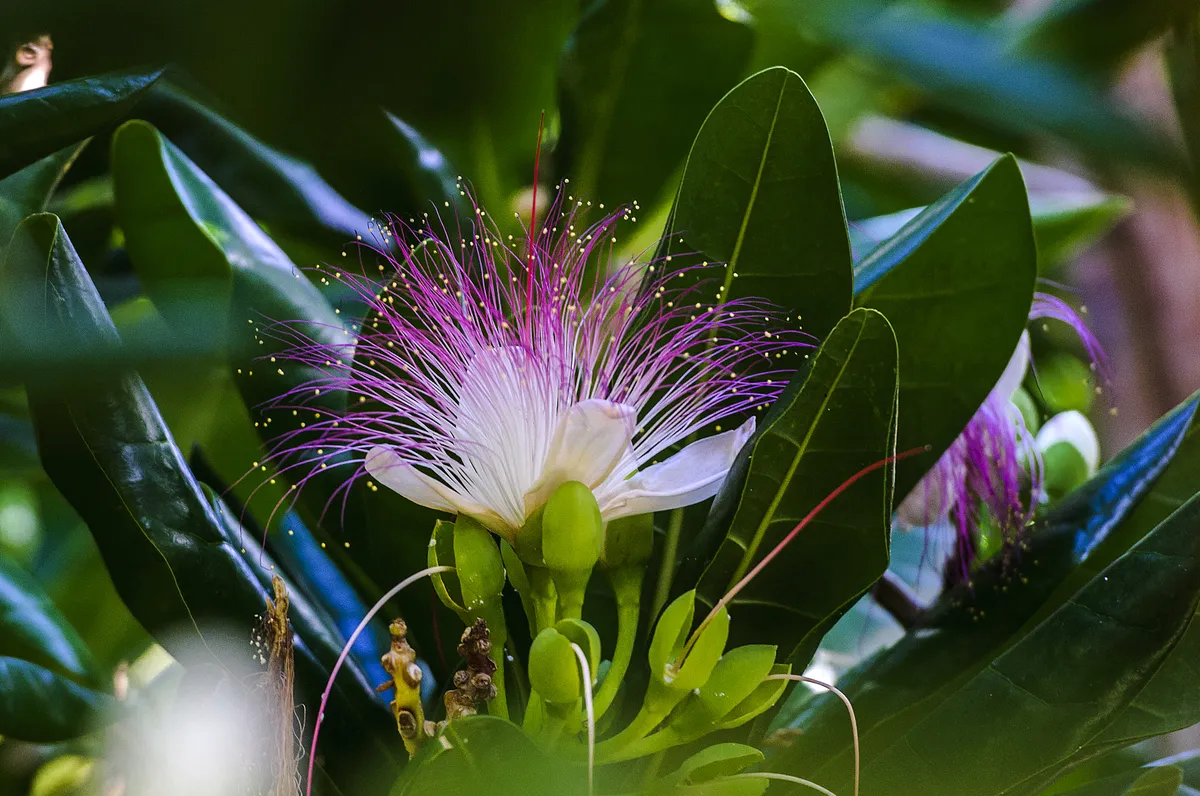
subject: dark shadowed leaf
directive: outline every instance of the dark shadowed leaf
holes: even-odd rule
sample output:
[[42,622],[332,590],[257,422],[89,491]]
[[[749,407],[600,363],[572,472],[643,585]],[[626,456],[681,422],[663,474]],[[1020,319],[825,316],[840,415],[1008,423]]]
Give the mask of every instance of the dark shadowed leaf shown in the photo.
[[85,687],[62,675],[22,659],[0,656],[0,733],[9,738],[36,743],[52,743],[74,739],[95,729],[108,709],[112,708],[114,703],[108,695]]
[[45,210],[51,195],[86,143],[69,146],[26,167],[0,181],[0,240],[6,245],[18,223],[28,215]]
[[46,87],[0,97],[0,177],[6,177],[44,157],[84,139],[105,128],[116,124],[126,117],[162,73],[155,71],[146,73],[110,74],[53,84]]

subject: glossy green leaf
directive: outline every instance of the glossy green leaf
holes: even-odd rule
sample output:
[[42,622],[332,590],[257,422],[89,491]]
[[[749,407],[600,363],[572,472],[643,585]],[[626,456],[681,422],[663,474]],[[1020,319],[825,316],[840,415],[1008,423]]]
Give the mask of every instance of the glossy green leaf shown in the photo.
[[[855,704],[865,755],[870,756],[893,742],[900,732],[925,716],[953,691],[960,679],[974,675],[1031,627],[1029,621],[1095,546],[1119,528],[1150,491],[1179,448],[1196,414],[1198,399],[1194,397],[1170,413],[1103,468],[1090,482],[1063,500],[1029,531],[1029,547],[1015,567],[995,559],[983,566],[970,583],[945,594],[928,612],[924,622],[891,647],[840,678],[839,685]],[[851,765],[849,727],[842,703],[829,694],[802,701],[799,710],[788,705],[782,711],[787,725],[805,728],[804,735],[781,755],[798,769],[808,761],[822,760],[821,771],[843,772]]]
[[896,497],[900,501],[958,436],[995,385],[1013,353],[1027,322],[1036,278],[1036,251],[1023,181],[1014,157],[1005,156],[925,209],[856,264],[854,277],[857,302],[885,313],[895,332],[900,352],[900,407],[897,449],[903,451],[928,446],[929,453],[909,458],[897,464]]
[[77,738],[95,729],[107,710],[111,710],[116,703],[107,695],[85,687],[67,677],[22,659],[0,656],[0,734],[8,738],[36,743],[53,743]]
[[1115,104],[1105,89],[1065,62],[1019,50],[1003,27],[983,25],[928,4],[909,2],[889,4],[874,0],[818,0],[802,4],[778,0],[754,0],[745,4],[761,26],[790,26],[828,44],[869,58],[889,77],[914,86],[935,103],[997,129],[1020,134],[1053,134],[1088,152],[1112,160],[1139,163],[1172,173],[1181,166],[1176,147],[1161,133],[1136,120],[1131,112]]
[[[698,595],[711,606],[779,543],[810,510],[857,471],[892,454],[897,382],[895,337],[883,314],[860,308],[843,319],[763,420],[762,430],[739,459],[713,509],[705,534],[720,544],[699,582]],[[730,604],[733,643],[773,643],[803,665],[823,633],[887,568],[891,504],[888,467],[864,477],[825,509]]]
[[822,339],[851,306],[851,263],[849,242],[829,133],[814,99],[799,76],[782,67],[765,70],[743,81],[714,107],[693,142],[673,211],[670,250],[694,254],[705,261],[724,263],[716,277],[724,300],[746,296],[765,297],[799,318],[802,329]]
[[556,153],[558,174],[569,178],[570,193],[610,208],[636,201],[647,207],[654,204],[685,157],[693,133],[713,105],[740,79],[751,51],[752,33],[747,26],[724,19],[712,3],[695,3],[688,0],[592,0],[564,48],[559,73],[562,134]]
[[[974,675],[959,684],[951,695],[873,756],[863,770],[863,789],[883,789],[897,796],[975,793],[996,795],[1069,756],[1099,732],[1134,699],[1182,636],[1200,597],[1200,536],[1194,532],[1200,517],[1199,499],[1189,502],[1059,608],[1048,619]],[[1009,731],[971,732],[966,729],[983,725]]]
[[0,177],[6,177],[53,153],[78,142],[125,118],[162,73],[162,72],[111,74],[56,83],[46,87],[0,97]]
[[[247,629],[255,626],[264,605],[265,591],[253,569],[228,540],[221,521],[195,481],[140,378],[130,373],[92,381],[85,392],[28,384],[29,402],[44,468],[54,483],[88,524],[123,601],[146,628],[168,643],[174,634],[201,639],[208,650],[243,650]],[[60,338],[92,339],[107,347],[120,345],[114,326],[56,217],[46,214],[31,217],[21,224],[6,255],[4,275],[10,282],[44,280],[43,300],[36,305],[6,306],[5,310]],[[377,705],[367,684],[343,691],[360,714]],[[312,667],[306,693],[313,694],[320,674]],[[341,721],[350,719],[343,708]]]
[[29,215],[45,210],[51,195],[86,144],[86,143],[69,146],[26,167],[0,181],[0,240],[6,244],[19,222]]
[[25,660],[80,682],[92,685],[101,684],[104,679],[85,644],[51,600],[33,578],[0,552],[0,656]]
[[763,760],[764,756],[761,751],[753,747],[736,743],[722,743],[709,746],[684,761],[678,771],[687,782],[696,783],[734,774]]

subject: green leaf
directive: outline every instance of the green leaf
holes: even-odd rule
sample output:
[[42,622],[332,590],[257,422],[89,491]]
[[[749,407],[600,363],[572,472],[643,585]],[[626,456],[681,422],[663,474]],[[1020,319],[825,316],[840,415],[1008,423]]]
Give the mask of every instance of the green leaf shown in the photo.
[[[1031,195],[1029,200],[1034,236],[1037,245],[1039,274],[1049,274],[1105,234],[1130,211],[1132,203],[1123,196],[1099,193]],[[857,260],[868,254],[871,250],[896,233],[925,208],[915,208],[859,221],[851,225],[851,239]]]
[[1166,42],[1165,51],[1165,60],[1177,117],[1179,122],[1185,147],[1192,164],[1186,183],[1194,205],[1200,201],[1200,171],[1194,167],[1200,160],[1200,14],[1193,13],[1179,20]]
[[[1030,530],[1028,546],[1015,566],[994,560],[976,572],[972,582],[943,595],[921,623],[894,645],[840,678],[839,685],[854,703],[867,757],[894,741],[900,732],[927,715],[946,698],[961,679],[973,676],[1031,628],[1029,622],[1073,569],[1139,505],[1176,454],[1196,414],[1198,397],[1194,395],[1101,469],[1093,479],[1059,503]],[[846,771],[852,763],[848,725],[843,704],[831,696],[820,696],[802,703],[800,710],[785,708],[786,724],[806,730],[780,757],[798,770],[808,761],[822,760],[821,771]]]
[[1017,134],[1053,134],[1092,154],[1119,162],[1132,162],[1175,174],[1182,166],[1177,148],[1161,133],[1149,127],[1111,100],[1107,89],[1062,61],[1019,50],[1005,30],[955,17],[933,5],[914,2],[888,4],[875,0],[817,0],[801,4],[778,0],[754,0],[745,4],[761,26],[784,26],[870,59],[889,77],[916,87],[936,105],[961,113],[988,126]]
[[272,148],[175,85],[164,80],[153,87],[139,108],[139,115],[152,122],[251,215],[271,228],[295,237],[311,239],[319,235],[338,244],[353,240],[355,235],[366,232],[370,218],[343,197],[308,163]]
[[1060,792],[1057,796],[1175,796],[1183,780],[1183,772],[1177,767],[1160,765],[1151,768],[1141,769],[1102,778],[1070,790]]
[[890,794],[999,794],[1072,755],[1099,732],[1135,698],[1180,639],[1200,597],[1200,537],[1194,530],[1200,519],[1200,498],[1189,502],[1059,608],[1048,619],[969,678],[960,680],[950,695],[882,749],[876,748],[863,772],[863,790],[886,790]]
[[84,642],[36,581],[4,554],[0,552],[0,656],[22,659],[84,684],[101,685],[104,679]]
[[928,446],[928,452],[897,463],[896,499],[903,499],[961,432],[997,383],[1026,326],[1036,278],[1036,250],[1023,181],[1014,157],[1005,156],[931,205],[857,263],[853,274],[858,303],[884,312],[895,331],[900,351],[900,407],[897,449],[903,451]]
[[447,202],[451,207],[459,205],[460,195],[458,177],[448,159],[426,138],[414,127],[392,113],[385,111],[385,117],[398,134],[404,149],[401,165],[410,182],[410,186],[418,205],[423,206],[430,202],[436,202],[439,208],[445,208]]
[[1021,21],[1017,33],[1019,46],[1030,52],[1044,52],[1090,69],[1117,68],[1122,60],[1170,27],[1175,20],[1197,10],[1196,0],[1143,0],[1131,3],[1118,0],[1055,0],[1039,7],[1034,15]]
[[[268,406],[274,399],[325,374],[292,362],[283,367],[262,360],[286,350],[290,344],[267,331],[273,322],[287,321],[292,329],[324,344],[346,345],[354,339],[348,335],[349,319],[336,313],[320,290],[296,268],[281,249],[210,178],[151,126],[138,120],[122,126],[113,139],[113,166],[119,218],[126,233],[128,250],[146,289],[169,319],[200,325],[197,314],[208,315],[213,327],[227,332],[234,381],[262,440],[269,448],[287,433],[300,430],[310,415]],[[335,524],[344,536],[331,546],[345,567],[349,555],[351,573],[371,597],[421,567],[433,514],[384,489],[372,490],[357,482],[343,503],[339,493],[335,510],[325,511],[355,462],[348,458],[321,476],[309,480],[300,494],[306,521],[315,532]],[[423,637],[432,650],[433,631],[429,594],[414,588],[400,595],[396,603],[408,622],[415,647]],[[346,394],[330,390],[306,400],[313,413],[345,409]],[[192,298],[198,291],[204,300],[198,303]],[[302,465],[294,475],[306,473]]]
[[0,734],[8,738],[36,743],[53,743],[74,739],[95,729],[99,718],[114,706],[111,697],[80,685],[69,678],[25,660],[0,655]]
[[6,177],[45,157],[124,119],[162,73],[155,71],[146,73],[122,73],[83,78],[50,85],[46,87],[0,97],[0,177]]
[[[141,380],[132,373],[91,380],[86,391],[47,387],[34,382],[26,386],[42,459],[47,474],[89,526],[123,602],[146,628],[166,643],[179,636],[202,639],[207,650],[241,651],[265,604],[260,577],[232,544],[220,519],[194,479]],[[92,340],[102,349],[120,346],[115,328],[56,216],[45,214],[32,216],[20,225],[6,254],[3,276],[10,284],[41,281],[43,298],[36,305],[5,306],[10,315],[61,340]],[[343,683],[336,692],[347,697],[348,708],[336,711],[340,721],[360,721],[379,707],[367,683]],[[300,691],[312,697],[322,679],[321,667],[314,664],[297,665],[297,675],[307,675]],[[298,658],[306,657],[305,647],[297,646]]]
[[851,261],[849,243],[831,142],[819,109],[800,76],[779,66],[753,75],[728,93],[712,110],[693,142],[673,211],[671,251],[693,253],[709,262],[724,263],[717,278],[722,281],[721,299],[761,295],[799,318],[804,331],[822,339],[851,306]]
[[[885,317],[872,309],[853,311],[834,328],[808,368],[800,373],[766,416],[760,433],[739,459],[714,507],[704,534],[710,538],[729,528],[699,582],[698,595],[711,606],[779,543],[810,510],[863,467],[884,460],[892,451],[897,382],[895,337]],[[889,467],[866,476],[821,512],[731,604],[731,646],[748,642],[776,644],[787,653],[798,647],[792,659],[801,665],[808,659],[824,631],[881,576],[887,565],[891,504]]]
[[86,144],[86,142],[66,147],[24,168],[0,181],[0,240],[6,244],[19,222],[29,215],[45,210],[51,195]]
[[722,18],[713,4],[686,0],[592,0],[564,48],[559,70],[562,134],[556,153],[558,172],[571,180],[566,187],[576,196],[611,208],[637,200],[645,208],[654,204],[686,155],[691,136],[715,102],[739,80],[750,54],[752,34],[747,26]]

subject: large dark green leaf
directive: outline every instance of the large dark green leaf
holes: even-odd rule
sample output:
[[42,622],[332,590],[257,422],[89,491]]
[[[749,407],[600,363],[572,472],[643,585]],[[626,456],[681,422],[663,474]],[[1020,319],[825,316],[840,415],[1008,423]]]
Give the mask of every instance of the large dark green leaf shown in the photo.
[[[1198,401],[1195,396],[1162,419],[1140,439],[1107,464],[1091,481],[1064,500],[1030,529],[1028,549],[1014,567],[994,560],[977,572],[972,582],[944,595],[922,623],[899,642],[838,680],[855,704],[865,754],[870,757],[894,741],[900,732],[927,714],[950,694],[955,683],[976,673],[1028,629],[1028,623],[1085,556],[1120,525],[1148,493],[1174,457],[1195,417]],[[780,758],[797,771],[806,764],[809,771],[845,771],[852,763],[844,708],[839,701],[822,696],[783,710],[785,721],[806,731]]]
[[995,385],[1013,353],[1027,321],[1036,278],[1037,256],[1023,180],[1015,159],[1007,155],[930,206],[855,265],[855,290],[859,304],[881,310],[894,326],[900,350],[900,412],[897,448],[904,451],[929,445],[930,452],[898,463],[896,493],[901,499],[958,436]]
[[1183,780],[1183,771],[1172,766],[1156,766],[1114,775],[1097,780],[1067,791],[1060,791],[1061,796],[1175,796]]
[[94,685],[101,684],[105,678],[96,665],[89,650],[73,628],[33,578],[0,552],[0,656],[25,660],[80,682]]
[[[87,390],[62,390],[30,383],[27,387],[43,465],[52,480],[88,524],[123,601],[148,630],[168,644],[174,634],[201,639],[216,655],[233,654],[239,658],[264,603],[265,593],[255,569],[230,542],[220,518],[200,490],[139,377],[130,373],[90,381]],[[114,326],[56,217],[45,214],[31,217],[20,225],[7,253],[3,276],[11,283],[39,281],[44,285],[40,303],[4,308],[30,328],[45,329],[61,338],[95,339],[108,348],[121,345]],[[363,721],[378,708],[368,683],[346,680],[338,688],[340,721]],[[300,690],[311,698],[320,687],[322,667],[314,663],[297,669],[307,677]],[[363,747],[363,754],[378,757],[378,749]],[[270,567],[264,558],[258,566]]]
[[127,116],[148,89],[161,75],[160,71],[146,73],[116,74],[85,78],[55,84],[42,88],[13,94],[0,98],[0,177],[6,177],[36,161],[92,135],[99,130],[117,123]]
[[569,190],[583,199],[611,207],[637,200],[644,206],[653,205],[685,156],[692,135],[715,102],[739,80],[750,53],[752,37],[749,27],[723,18],[712,3],[683,0],[592,0],[565,46],[559,71],[562,137],[555,153],[559,174],[570,179]]
[[1181,162],[1175,147],[1163,134],[1138,122],[1132,114],[1115,104],[1104,89],[1063,62],[1019,50],[1003,29],[953,17],[933,5],[911,2],[888,4],[875,0],[816,0],[802,4],[780,0],[756,0],[746,4],[762,25],[790,25],[825,42],[866,56],[877,63],[884,74],[917,87],[937,104],[973,118],[989,126],[1016,133],[1054,134],[1092,153],[1121,162],[1132,161],[1168,171],[1177,171]]
[[781,67],[760,72],[738,85],[713,108],[692,145],[673,212],[671,249],[723,264],[718,276],[722,299],[761,295],[799,318],[803,329],[821,339],[851,307],[851,262],[849,242],[829,133],[814,99],[798,75]]
[[902,796],[974,793],[983,796],[1002,793],[1070,756],[1105,728],[1136,697],[1181,638],[1200,597],[1200,498],[1189,502],[1059,608],[1048,619],[977,672],[957,682],[949,696],[870,757],[863,771],[863,789]]
[[434,201],[440,209],[445,209],[447,201],[451,206],[458,205],[460,198],[458,177],[448,159],[426,138],[414,127],[390,112],[385,112],[387,120],[397,132],[403,152],[401,167],[408,178],[418,206],[425,206]]
[[37,743],[53,743],[76,738],[94,729],[105,711],[113,707],[113,701],[106,695],[80,685],[67,677],[22,659],[0,656],[0,734],[6,737]]
[[[892,454],[897,380],[895,338],[886,319],[876,311],[859,309],[837,324],[807,369],[799,375],[763,421],[763,429],[740,459],[715,505],[699,547],[707,544],[710,533],[720,545],[697,586],[700,598],[711,605],[784,538],[810,510],[855,472]],[[743,589],[730,607],[734,643],[778,643],[786,654],[798,645],[797,661],[805,663],[825,630],[881,576],[887,565],[890,516],[890,478],[886,467],[866,477],[822,511],[758,577]]]
[[0,240],[6,245],[18,223],[28,215],[45,210],[51,195],[86,143],[69,146],[26,167],[0,181]]

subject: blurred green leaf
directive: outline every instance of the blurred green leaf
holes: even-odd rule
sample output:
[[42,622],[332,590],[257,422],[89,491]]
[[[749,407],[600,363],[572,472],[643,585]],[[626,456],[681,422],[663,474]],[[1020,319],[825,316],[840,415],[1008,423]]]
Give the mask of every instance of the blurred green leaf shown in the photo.
[[[243,650],[246,636],[264,605],[265,594],[253,566],[231,545],[215,512],[197,485],[139,377],[127,373],[93,381],[85,392],[49,389],[32,382],[27,387],[43,465],[58,488],[88,523],[114,582],[126,605],[153,634],[170,643],[172,633],[203,640],[205,650]],[[41,305],[4,309],[40,328],[67,330],[82,339],[93,338],[105,345],[118,344],[114,326],[56,217],[45,213],[23,221],[6,255],[4,277],[11,281],[45,279]],[[341,681],[339,721],[350,721],[352,712],[369,716],[377,705],[369,683]],[[309,676],[303,693],[314,694],[320,678],[319,665],[297,667]],[[381,764],[378,751],[364,748],[364,755],[374,754],[375,764]],[[351,766],[355,762],[346,758],[336,762]]]
[[1017,32],[1019,46],[1027,51],[1048,53],[1085,68],[1102,69],[1119,67],[1122,60],[1157,37],[1179,18],[1200,9],[1196,0],[1139,0],[1133,3],[1122,0],[1054,0],[1038,7],[1032,16],[1022,20]]
[[1036,277],[1036,251],[1023,180],[1014,157],[1005,156],[922,211],[900,230],[858,261],[853,272],[857,303],[883,311],[895,330],[900,352],[900,412],[897,449],[902,451],[927,446],[930,452],[897,463],[896,498],[902,500],[961,432],[995,385],[1016,348],[1027,321]]
[[458,176],[445,156],[414,127],[392,113],[385,111],[388,122],[395,128],[404,149],[401,167],[409,178],[411,189],[419,206],[425,206],[431,202],[436,202],[439,209],[446,207],[447,201],[451,207],[458,205],[460,198]]
[[147,90],[162,75],[161,70],[144,73],[121,73],[89,77],[50,85],[46,87],[0,97],[0,177],[6,177],[51,154],[91,136],[96,132],[123,120],[142,98]]
[[710,262],[722,262],[723,299],[761,295],[799,318],[803,329],[822,339],[850,308],[851,264],[849,242],[830,140],[819,108],[799,76],[783,68],[773,68],[746,79],[722,99],[705,120],[691,149],[673,212],[670,250],[691,253]]
[[[949,693],[952,684],[977,672],[1033,626],[1029,621],[1043,605],[1059,606],[1078,590],[1073,589],[1057,602],[1049,601],[1057,588],[1103,539],[1114,532],[1147,495],[1178,450],[1195,416],[1200,396],[1192,396],[1101,469],[1093,479],[1058,504],[1029,531],[1028,547],[1015,566],[993,558],[976,572],[972,582],[943,595],[920,624],[891,647],[840,678],[839,685],[854,702],[866,756],[872,756],[896,739],[898,733],[928,715]],[[824,695],[805,700],[796,708],[789,705],[782,712],[789,726],[804,727],[805,733],[779,757],[798,769],[808,761],[824,761],[815,773],[845,771],[851,764],[849,729],[842,702]]]
[[86,142],[67,147],[28,166],[0,181],[0,241],[7,243],[16,227],[25,216],[45,210],[51,195],[86,144]]
[[0,733],[6,737],[36,743],[53,743],[77,738],[95,729],[104,712],[112,708],[114,703],[107,695],[87,688],[62,675],[25,660],[0,655]]
[[150,121],[253,217],[290,236],[310,239],[321,236],[334,243],[343,243],[366,231],[370,218],[341,195],[308,163],[272,148],[177,86],[164,80],[153,87],[138,110],[140,116]]
[[0,656],[25,660],[81,683],[93,686],[103,684],[105,677],[98,669],[89,650],[77,633],[33,578],[0,552]]
[[1094,155],[1118,162],[1132,162],[1172,174],[1181,167],[1179,152],[1163,132],[1148,127],[1110,99],[1104,87],[1065,62],[1020,51],[1002,28],[988,27],[930,4],[909,2],[891,4],[873,0],[818,0],[801,4],[778,0],[755,0],[745,3],[761,25],[786,25],[825,42],[870,58],[887,75],[916,87],[934,103],[963,114],[993,128],[1019,134],[1053,134]]
[[654,205],[685,156],[693,131],[698,128],[713,105],[739,80],[749,57],[753,35],[747,26],[723,18],[712,3],[683,0],[591,0],[565,46],[559,70],[562,135],[555,153],[558,174],[571,180],[564,189],[581,198],[613,208],[636,200],[644,207]]
[[[886,319],[876,311],[859,309],[838,323],[814,358],[770,410],[756,439],[744,450],[715,505],[699,547],[715,536],[719,546],[699,581],[698,596],[711,606],[779,543],[810,510],[859,469],[886,458],[892,451],[897,382],[895,338]],[[803,665],[813,652],[820,637],[845,610],[880,577],[887,566],[890,517],[890,483],[886,467],[867,477],[822,511],[731,604],[731,647],[748,642],[779,645],[787,656],[796,648],[794,662]],[[803,568],[805,578],[794,576]]]

